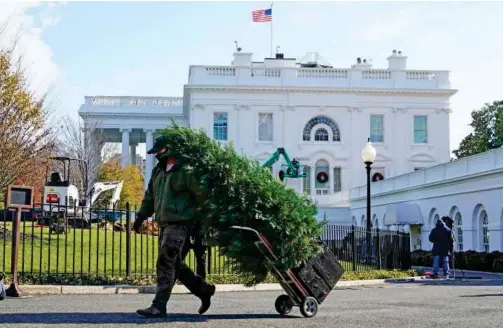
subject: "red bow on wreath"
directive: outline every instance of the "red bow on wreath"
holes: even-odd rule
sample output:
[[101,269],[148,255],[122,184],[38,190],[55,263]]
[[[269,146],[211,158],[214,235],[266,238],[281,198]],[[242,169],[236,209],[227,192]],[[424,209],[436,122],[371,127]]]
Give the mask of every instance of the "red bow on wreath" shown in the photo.
[[320,183],[324,183],[328,181],[328,177],[327,173],[323,172],[319,172],[317,175],[317,181]]

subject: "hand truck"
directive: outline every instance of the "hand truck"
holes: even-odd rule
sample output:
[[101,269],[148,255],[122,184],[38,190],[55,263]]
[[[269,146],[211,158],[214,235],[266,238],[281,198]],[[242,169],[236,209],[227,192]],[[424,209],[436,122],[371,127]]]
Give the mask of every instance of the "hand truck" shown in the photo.
[[[299,307],[302,315],[307,318],[315,316],[318,311],[318,307],[323,301],[343,274],[344,270],[334,256],[329,251],[329,255],[332,267],[332,273],[328,275],[327,270],[323,270],[320,265],[314,264],[315,271],[311,267],[304,269],[303,267],[291,269],[281,270],[273,265],[268,266],[269,270],[277,280],[286,294],[278,296],[275,302],[275,308],[278,313],[282,315],[288,314],[294,306]],[[258,241],[254,243],[269,262],[278,261],[278,257],[274,253],[271,245],[264,235],[256,230],[249,227],[237,226],[232,226],[229,228],[252,232],[258,237]]]

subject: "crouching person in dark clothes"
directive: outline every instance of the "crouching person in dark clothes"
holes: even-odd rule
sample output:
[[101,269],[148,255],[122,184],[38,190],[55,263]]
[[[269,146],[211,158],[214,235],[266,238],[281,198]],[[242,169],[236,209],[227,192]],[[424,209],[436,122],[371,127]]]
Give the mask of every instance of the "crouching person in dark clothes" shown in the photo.
[[447,227],[445,223],[440,219],[438,219],[435,227],[431,232],[429,236],[429,241],[434,244],[432,249],[433,263],[433,278],[438,278],[439,266],[440,259],[443,264],[443,273],[445,278],[449,278],[449,255],[453,248],[453,243],[451,229]]
[[156,265],[157,277],[157,290],[151,306],[145,309],[136,310],[138,314],[145,317],[165,317],[167,312],[166,308],[176,279],[180,280],[190,292],[201,299],[201,306],[198,311],[200,315],[205,313],[210,306],[212,297],[215,291],[215,286],[207,284],[202,277],[195,274],[183,261],[189,250],[189,246],[192,230],[197,221],[197,205],[202,196],[195,179],[176,163],[176,159],[170,156],[170,151],[166,148],[167,140],[163,137],[158,137],[148,154],[156,154],[159,163],[153,170],[141,207],[137,214],[134,226],[134,231],[139,232],[143,221],[155,213],[157,222],[161,232],[161,245]]

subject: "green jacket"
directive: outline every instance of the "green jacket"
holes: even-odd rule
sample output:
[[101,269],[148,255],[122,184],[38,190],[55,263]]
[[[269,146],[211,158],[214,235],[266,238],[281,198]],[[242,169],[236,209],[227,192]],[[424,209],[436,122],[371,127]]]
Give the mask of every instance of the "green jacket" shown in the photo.
[[137,213],[138,216],[151,217],[154,212],[156,215],[156,220],[159,226],[165,226],[169,223],[191,221],[196,219],[198,203],[202,200],[202,194],[195,179],[179,166],[175,165],[170,171],[166,172],[164,168],[157,166],[153,169],[151,177],[140,209]]

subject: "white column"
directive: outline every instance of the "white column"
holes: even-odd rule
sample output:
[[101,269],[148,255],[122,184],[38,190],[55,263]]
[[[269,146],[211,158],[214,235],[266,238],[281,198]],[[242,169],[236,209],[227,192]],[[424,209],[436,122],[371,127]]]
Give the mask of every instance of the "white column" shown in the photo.
[[130,147],[130,164],[133,165],[137,164],[136,161],[136,144],[131,144]]
[[329,174],[328,172],[329,178],[329,194],[333,194],[334,192],[334,166],[329,166]]
[[311,174],[310,181],[310,190],[311,196],[313,199],[316,195],[315,188],[315,181],[316,177],[315,170],[315,165],[311,165],[310,176]]
[[[144,185],[144,189],[147,189],[148,183],[151,177],[153,166],[154,155],[150,155],[146,153],[144,158],[146,158],[145,163],[145,168]],[[146,152],[153,146],[153,134],[154,130],[150,129],[143,129],[146,134]]]
[[129,159],[130,161],[129,154],[129,133],[133,130],[129,129],[119,129],[122,134],[122,149],[121,164],[121,168],[124,168],[129,165]]

